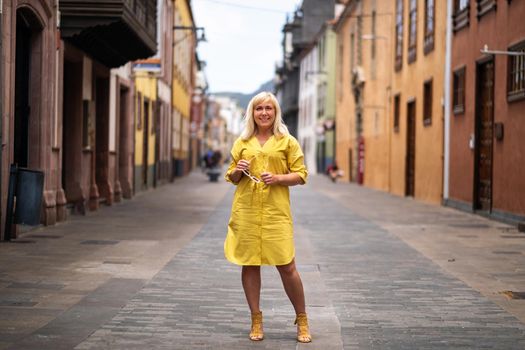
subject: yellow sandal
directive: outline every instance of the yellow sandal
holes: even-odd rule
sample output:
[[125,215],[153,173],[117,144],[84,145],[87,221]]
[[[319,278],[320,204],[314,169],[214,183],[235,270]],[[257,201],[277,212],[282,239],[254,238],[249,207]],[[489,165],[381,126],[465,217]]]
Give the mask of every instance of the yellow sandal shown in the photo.
[[306,313],[299,313],[296,318],[295,322],[293,323],[297,325],[297,341],[303,343],[308,343],[312,341],[312,338],[310,333],[308,324],[307,315]]
[[263,340],[264,336],[263,331],[263,324],[262,313],[260,310],[259,312],[253,313],[251,315],[252,322],[250,335],[249,336],[250,340],[255,341],[259,341]]

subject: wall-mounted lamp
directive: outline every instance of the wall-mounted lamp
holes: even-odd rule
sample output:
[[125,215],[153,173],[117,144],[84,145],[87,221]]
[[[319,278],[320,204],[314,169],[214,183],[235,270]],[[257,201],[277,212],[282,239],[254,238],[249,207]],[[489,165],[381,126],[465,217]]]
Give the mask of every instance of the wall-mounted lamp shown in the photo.
[[[197,37],[197,42],[207,42],[207,40],[205,34],[205,28],[203,27],[189,26],[173,26],[173,30],[191,30]],[[198,33],[200,30],[200,36]]]

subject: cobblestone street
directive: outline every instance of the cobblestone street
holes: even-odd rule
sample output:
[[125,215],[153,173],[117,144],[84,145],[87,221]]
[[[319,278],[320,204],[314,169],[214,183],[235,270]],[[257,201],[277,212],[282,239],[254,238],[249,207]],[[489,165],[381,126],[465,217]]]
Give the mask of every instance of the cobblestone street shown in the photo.
[[14,243],[0,243],[0,349],[245,349],[249,348],[276,349],[525,349],[525,300],[508,299],[506,291],[525,292],[525,235],[511,226],[451,209],[394,196],[349,184],[331,183],[326,177],[312,176],[309,185],[292,189],[292,205],[295,222],[297,262],[305,288],[313,344],[297,344],[295,338],[294,313],[282,287],[277,271],[271,267],[263,267],[262,308],[265,320],[265,340],[255,343],[248,340],[249,314],[240,282],[240,268],[225,261],[223,245],[234,187],[223,182],[211,183],[199,172],[188,177],[84,217],[75,216],[65,223],[52,227],[42,227],[26,233]]

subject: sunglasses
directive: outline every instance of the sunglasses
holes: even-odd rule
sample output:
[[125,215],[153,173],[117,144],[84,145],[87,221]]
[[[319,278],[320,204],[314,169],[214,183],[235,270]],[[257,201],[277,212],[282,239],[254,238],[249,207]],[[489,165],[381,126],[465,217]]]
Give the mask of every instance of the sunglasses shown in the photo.
[[259,183],[263,181],[253,175],[247,170],[242,170],[243,173],[253,181],[256,183]]

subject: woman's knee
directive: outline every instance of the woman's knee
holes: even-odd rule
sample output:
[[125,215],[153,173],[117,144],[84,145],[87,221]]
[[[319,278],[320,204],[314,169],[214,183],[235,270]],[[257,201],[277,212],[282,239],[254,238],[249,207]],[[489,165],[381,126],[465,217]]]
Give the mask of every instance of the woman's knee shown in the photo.
[[294,261],[292,261],[292,262],[286,265],[283,265],[277,266],[277,268],[280,274],[288,275],[292,275],[296,273],[297,271],[296,266]]
[[255,274],[260,273],[260,266],[242,266],[242,273],[245,274]]

